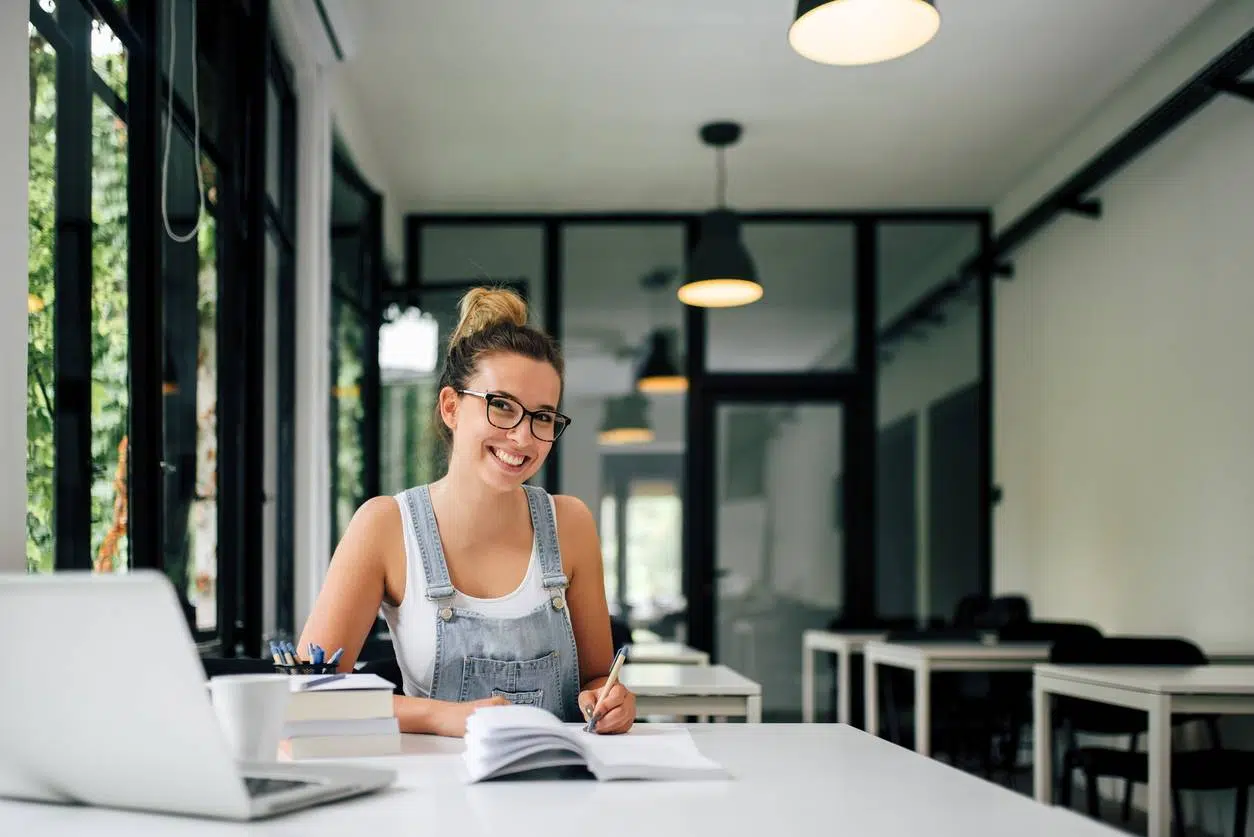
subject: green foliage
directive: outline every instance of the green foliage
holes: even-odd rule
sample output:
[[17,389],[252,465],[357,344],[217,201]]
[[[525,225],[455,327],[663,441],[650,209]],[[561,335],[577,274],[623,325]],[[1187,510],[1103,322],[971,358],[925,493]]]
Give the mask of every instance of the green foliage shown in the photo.
[[[118,516],[124,524],[125,507],[114,508],[119,498],[114,482],[119,461],[119,449],[129,429],[127,318],[128,215],[127,126],[97,96],[92,99],[92,213],[91,446],[93,469],[91,495],[92,559]],[[57,103],[55,97],[56,54],[32,28],[29,41],[31,101],[29,135],[30,156],[28,277],[29,289],[27,413],[27,564],[30,571],[51,571],[54,563],[55,531],[54,496],[54,314],[56,298],[55,260]],[[125,55],[94,56],[93,65],[113,90],[126,91]],[[113,568],[122,568],[128,561],[125,535],[118,540]]]
[[29,194],[28,300],[27,417],[27,487],[28,495],[26,557],[28,571],[52,571],[55,544],[53,471],[54,453],[52,409],[54,395],[53,364],[54,341],[53,316],[55,300],[54,266],[55,224],[55,53],[37,33],[32,32],[29,39],[30,67],[29,156],[30,173]]

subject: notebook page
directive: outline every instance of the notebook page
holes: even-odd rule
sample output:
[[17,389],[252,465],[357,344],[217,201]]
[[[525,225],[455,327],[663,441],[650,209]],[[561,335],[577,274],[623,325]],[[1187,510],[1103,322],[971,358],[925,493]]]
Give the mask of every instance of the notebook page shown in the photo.
[[656,727],[642,724],[636,726],[628,733],[621,735],[601,735],[589,734],[582,742],[590,764],[601,778],[682,778],[691,774],[693,778],[727,774],[721,765],[705,756],[700,752],[687,729]]

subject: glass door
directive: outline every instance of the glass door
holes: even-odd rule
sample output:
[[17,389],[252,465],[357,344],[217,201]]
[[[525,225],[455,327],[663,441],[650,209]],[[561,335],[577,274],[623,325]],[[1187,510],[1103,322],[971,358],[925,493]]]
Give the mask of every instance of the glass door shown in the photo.
[[721,400],[716,407],[715,518],[716,636],[718,660],[762,685],[765,711],[783,721],[800,711],[801,677],[799,653],[803,631],[823,628],[840,615],[845,601],[844,452],[844,407],[838,403],[738,402]]
[[633,641],[666,640],[683,641],[686,637],[686,601],[683,595],[682,540],[683,510],[682,478],[683,456],[678,453],[603,454],[601,467],[603,480],[600,508],[600,524],[606,591],[611,615],[631,627]]

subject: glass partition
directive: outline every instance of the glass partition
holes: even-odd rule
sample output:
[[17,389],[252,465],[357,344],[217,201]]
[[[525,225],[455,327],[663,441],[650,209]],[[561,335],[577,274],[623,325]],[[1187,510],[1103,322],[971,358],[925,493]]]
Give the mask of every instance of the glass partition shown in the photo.
[[877,605],[881,616],[949,619],[962,596],[982,591],[983,579],[980,537],[981,428],[980,423],[980,316],[978,282],[974,271],[954,287],[954,291],[925,310],[917,305],[946,283],[957,279],[979,248],[979,228],[975,223],[881,223],[877,234],[881,328],[879,346],[877,474]]

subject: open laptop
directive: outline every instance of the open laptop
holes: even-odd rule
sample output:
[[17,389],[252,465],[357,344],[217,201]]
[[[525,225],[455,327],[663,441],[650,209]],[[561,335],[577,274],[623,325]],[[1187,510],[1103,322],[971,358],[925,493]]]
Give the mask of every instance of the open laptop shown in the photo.
[[395,781],[395,771],[326,763],[235,763],[213,710],[196,650],[169,580],[155,571],[137,571],[124,575],[94,575],[80,571],[44,575],[0,575],[0,637],[5,675],[0,691],[0,797],[154,811],[236,820],[259,819],[379,790]]

